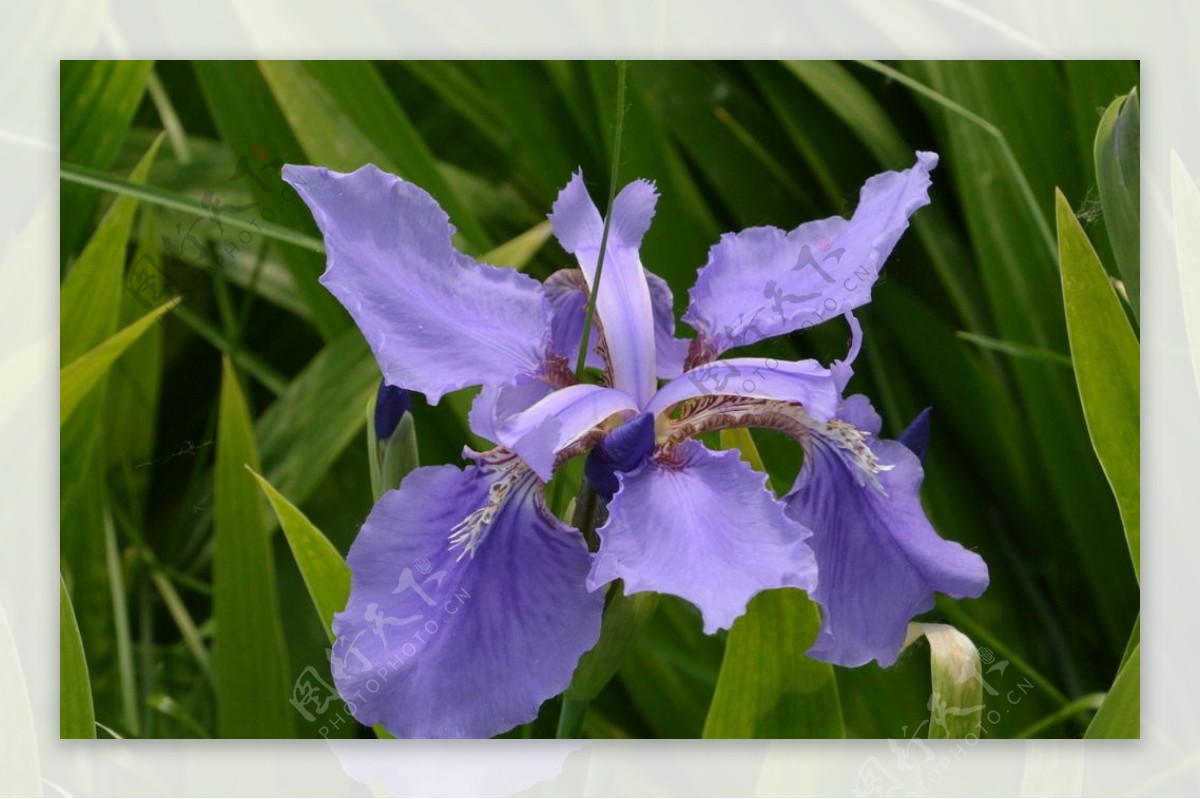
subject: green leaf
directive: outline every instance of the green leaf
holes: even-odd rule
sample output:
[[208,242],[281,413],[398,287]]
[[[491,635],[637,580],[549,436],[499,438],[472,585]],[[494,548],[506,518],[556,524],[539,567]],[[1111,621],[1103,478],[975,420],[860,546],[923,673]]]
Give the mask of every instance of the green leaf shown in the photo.
[[956,334],[960,339],[973,343],[982,348],[1000,352],[1015,357],[1024,358],[1051,363],[1070,368],[1072,364],[1070,358],[1063,354],[1016,342],[1012,342],[959,330]]
[[17,648],[3,609],[0,607],[0,711],[3,715],[4,724],[0,726],[0,794],[7,796],[41,796],[43,788],[34,718]]
[[524,268],[550,237],[552,227],[549,220],[544,220],[533,227],[481,256],[480,260],[493,266],[510,267],[520,270]]
[[349,330],[323,348],[292,381],[282,396],[261,416],[256,426],[266,477],[281,492],[296,502],[303,503],[361,429],[364,422],[363,408],[378,386],[380,376],[378,366],[358,330]]
[[[69,583],[92,680],[93,703],[98,717],[111,720],[138,708],[130,703],[128,671],[118,667],[118,615],[128,612],[126,606],[114,607],[114,599],[124,594],[120,586],[111,585],[106,535],[110,499],[106,468],[109,452],[105,439],[112,434],[103,424],[108,395],[107,380],[102,378],[99,386],[86,396],[60,430],[60,475],[62,488],[60,530],[61,571]],[[104,342],[118,330],[121,322],[127,242],[130,238],[137,200],[119,196],[110,206],[62,283],[60,295],[60,363],[68,364]],[[157,137],[132,170],[130,180],[136,184],[145,180],[162,140]]]
[[96,729],[89,674],[77,620],[65,585],[60,578],[60,663],[59,672],[60,694],[60,720],[59,737],[65,739],[87,738],[93,740],[96,736]]
[[[247,61],[193,61],[194,71],[211,116],[223,140],[246,171],[245,182],[257,204],[258,215],[288,229],[307,233],[316,230],[309,211],[282,179],[280,170],[283,163],[304,163],[304,154],[255,64]],[[292,245],[283,245],[280,249],[297,291],[310,310],[313,323],[327,342],[351,327],[352,321],[333,296],[316,281],[325,268],[325,257]]]
[[619,668],[625,656],[657,608],[659,595],[652,592],[641,592],[630,595],[625,594],[622,586],[618,585],[613,590],[603,616],[600,638],[595,646],[581,657],[567,693],[567,697],[585,702],[589,701],[599,694]]
[[[60,155],[62,159],[100,170],[111,168],[142,99],[152,67],[152,61],[108,60],[104,61],[62,61],[60,65]],[[75,252],[93,221],[98,199],[95,192],[79,186],[62,186],[60,200],[61,240],[61,257],[65,260]]]
[[1140,738],[1140,644],[1133,649],[1129,658],[1119,671],[1111,689],[1085,734],[1084,738]]
[[441,204],[465,239],[464,249],[470,253],[489,246],[490,240],[445,179],[423,138],[378,74],[374,64],[362,61],[311,61],[307,62],[259,61],[259,68],[310,161],[337,171],[353,171],[370,162],[399,175],[428,191]]
[[929,738],[936,739],[978,737],[984,708],[982,667],[978,650],[968,637],[953,627],[943,624],[910,623],[906,646],[923,636],[929,641],[931,666],[931,682]]
[[1096,175],[1107,232],[1135,319],[1140,318],[1140,114],[1138,93],[1136,87],[1127,96],[1119,98],[1109,105],[1096,131],[1094,150]]
[[281,625],[272,552],[261,497],[245,467],[260,469],[250,414],[231,361],[225,357],[220,395],[214,479],[214,521],[213,604],[217,628],[212,661],[218,705],[218,736],[225,738],[284,738],[293,736],[293,719],[289,711],[290,680]]
[[1056,193],[1060,263],[1069,339],[1078,387],[1091,441],[1119,506],[1135,573],[1140,573],[1140,354],[1138,342],[1105,272],[1064,195]]
[[350,592],[350,571],[340,553],[297,507],[275,489],[265,478],[250,470],[269,501],[282,528],[292,553],[330,642],[334,641],[332,627],[333,615],[346,607]]
[[180,302],[181,298],[175,298],[163,304],[121,330],[90,351],[80,356],[60,371],[60,425],[64,424],[88,394],[100,381],[120,356],[149,329]]
[[[846,736],[835,678],[831,665],[809,659],[805,653],[815,639],[820,623],[818,608],[805,594],[794,589],[775,589],[758,594],[730,630],[716,688],[704,726],[703,738],[841,738]],[[762,458],[748,429],[738,428],[720,431],[720,447],[739,450],[743,459],[759,472],[764,471]]]
[[704,727],[704,738],[845,738],[845,733],[836,683],[831,665],[809,659],[805,653],[815,639],[820,622],[816,605],[797,589],[777,589],[759,593],[730,630],[717,686]]
[[[113,334],[118,328],[127,242],[130,238],[137,200],[129,196],[120,196],[112,204],[63,282],[60,295],[60,358],[63,363],[69,363]],[[130,175],[129,185],[143,184],[163,139],[160,135],[154,142]]]
[[[125,179],[63,160],[60,164],[60,178],[71,183],[88,186],[160,207],[197,216],[206,216],[212,213],[211,207],[183,195],[153,186],[147,186],[138,181]],[[294,246],[313,253],[324,254],[324,246],[321,239],[263,219],[233,215],[222,216],[222,223],[230,227]]]

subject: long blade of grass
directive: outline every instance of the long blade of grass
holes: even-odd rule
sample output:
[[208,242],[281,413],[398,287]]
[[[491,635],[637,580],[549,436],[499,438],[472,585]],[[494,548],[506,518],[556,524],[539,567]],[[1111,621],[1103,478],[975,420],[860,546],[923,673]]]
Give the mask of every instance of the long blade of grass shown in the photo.
[[261,497],[245,467],[260,469],[251,417],[231,362],[225,358],[221,388],[214,483],[214,520],[215,550],[213,567],[214,611],[217,627],[213,653],[213,668],[218,706],[218,734],[224,738],[285,738],[294,735],[293,719],[288,710],[289,678],[270,541]]
[[1129,658],[1120,670],[1102,705],[1085,733],[1085,738],[1140,738],[1140,645],[1135,647]]
[[[60,163],[60,176],[63,180],[92,187],[157,206],[207,218],[212,212],[211,207],[183,195],[128,180],[97,170],[64,161]],[[257,233],[274,240],[296,246],[314,253],[324,254],[324,245],[320,239],[268,221],[223,214],[222,222],[236,229]]]
[[1032,188],[1004,133],[990,122],[951,99],[891,67],[877,61],[859,61],[866,67],[882,74],[940,105],[978,127],[995,140],[1029,210],[1045,247],[1053,254],[1055,248],[1055,241],[1048,222],[1042,212]]
[[1135,574],[1140,572],[1140,354],[1138,342],[1103,268],[1064,195],[1056,196],[1060,261],[1066,317],[1076,379],[1091,441],[1119,506]]
[[64,739],[81,738],[93,739],[97,736],[90,680],[82,640],[72,604],[64,583],[60,580],[60,666],[59,670],[60,704],[60,718],[59,737]]
[[300,510],[278,491],[261,475],[251,470],[253,476],[274,510],[318,615],[331,643],[334,639],[332,624],[334,614],[344,609],[350,595],[350,571],[340,553]]
[[1119,98],[1109,105],[1096,131],[1094,153],[1096,174],[1105,225],[1116,261],[1135,319],[1140,318],[1140,115],[1138,93],[1136,88],[1126,96]]
[[120,356],[150,328],[179,303],[180,299],[176,298],[143,315],[140,319],[121,330],[90,351],[80,356],[60,371],[60,426],[65,423],[92,389],[97,385]]

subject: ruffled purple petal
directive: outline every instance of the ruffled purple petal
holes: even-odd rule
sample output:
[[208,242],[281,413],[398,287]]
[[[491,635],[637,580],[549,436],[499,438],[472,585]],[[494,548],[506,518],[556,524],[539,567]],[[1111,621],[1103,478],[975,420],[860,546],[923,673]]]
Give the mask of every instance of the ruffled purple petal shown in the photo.
[[518,453],[533,470],[544,480],[550,479],[557,454],[608,417],[618,413],[631,415],[638,410],[633,400],[622,391],[590,384],[577,384],[550,393],[523,411],[497,425],[495,431],[500,443]]
[[[551,350],[573,367],[576,361],[585,320],[588,295],[587,283],[580,269],[560,269],[547,278],[544,287],[551,311]],[[600,339],[598,327],[594,325],[590,332],[585,365],[590,368],[602,369],[605,365],[597,349]]]
[[869,302],[871,290],[886,259],[908,225],[909,216],[928,203],[929,173],[939,160],[935,153],[917,152],[917,163],[908,170],[878,174],[864,184],[858,207],[849,221],[838,216],[807,223],[788,233],[773,227],[759,227],[725,235],[710,251],[709,258],[690,294],[690,304],[683,320],[696,329],[706,351],[715,356],[731,348],[815,325]]
[[[613,387],[625,391],[641,406],[647,402],[655,389],[655,323],[649,287],[637,250],[654,214],[657,195],[653,185],[645,181],[636,181],[627,185],[615,198],[596,308],[601,321],[613,375]],[[559,195],[549,216],[555,235],[565,250],[576,256],[590,289],[594,290],[596,269],[603,229],[603,220],[588,194],[581,173],[577,172]]]
[[482,438],[497,444],[501,443],[499,431],[510,418],[526,410],[555,390],[553,386],[538,377],[521,376],[506,385],[485,385],[476,396],[468,413],[468,425],[471,431]]
[[648,270],[644,271],[651,295],[655,332],[656,368],[658,378],[669,380],[682,374],[690,346],[691,340],[674,336],[676,329],[673,294],[667,282],[662,278]]
[[816,582],[816,565],[806,541],[810,532],[785,514],[783,504],[765,487],[765,476],[752,470],[735,451],[714,452],[691,440],[672,450],[666,459],[648,458],[637,470],[619,475],[620,489],[609,504],[609,520],[598,532],[602,542],[587,583],[594,590],[611,581],[622,578],[626,594],[647,591],[675,594],[700,609],[706,634],[731,626],[753,596],[762,590],[787,586],[810,590]]
[[[363,724],[381,723],[395,735],[414,738],[489,737],[535,718],[542,702],[566,689],[578,659],[598,638],[604,596],[585,590],[590,558],[579,533],[548,516],[536,496],[541,487],[529,472],[513,471],[514,458],[495,464],[496,453],[481,455],[482,468],[428,467],[416,470],[374,507],[347,558],[352,572],[351,596],[346,610],[335,616],[332,662],[336,688]],[[463,519],[480,519],[479,509],[488,509],[493,492],[501,496],[473,539],[474,555],[465,554],[466,545],[450,550],[449,537],[464,536]]]
[[[920,503],[919,490],[924,475],[919,459],[899,442],[869,438],[867,445],[879,463],[892,468],[875,472],[875,481],[862,479],[863,459],[837,443],[834,438],[815,433],[793,491],[786,499],[789,515],[813,531],[810,541],[820,571],[814,598],[823,608],[822,626],[810,656],[843,666],[858,666],[874,660],[884,667],[894,662],[902,649],[909,620],[933,607],[935,591],[957,598],[979,596],[988,584],[988,571],[981,557],[956,543],[940,538],[930,524]],[[862,395],[848,398],[839,418],[872,435],[878,433],[880,420]]]
[[731,396],[802,403],[810,416],[821,421],[831,418],[837,410],[839,399],[838,387],[833,373],[814,360],[791,362],[772,358],[729,358],[712,362],[688,371],[665,385],[657,392],[645,410],[658,415],[686,399],[709,396]]
[[435,404],[445,392],[480,384],[500,384],[539,369],[548,345],[548,315],[541,286],[534,280],[513,270],[480,264],[453,248],[454,229],[445,213],[427,192],[370,164],[348,175],[314,167],[287,165],[282,174],[306,202],[325,238],[329,266],[320,281],[348,310],[374,352],[389,384],[424,393]]

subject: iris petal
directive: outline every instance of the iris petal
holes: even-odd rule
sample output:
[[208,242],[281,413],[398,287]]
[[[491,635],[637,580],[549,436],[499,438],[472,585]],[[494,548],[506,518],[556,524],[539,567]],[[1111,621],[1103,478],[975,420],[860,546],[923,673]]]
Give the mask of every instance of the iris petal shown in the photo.
[[[884,667],[895,661],[903,645],[909,620],[933,607],[935,591],[958,598],[979,596],[988,584],[988,571],[981,557],[956,543],[940,538],[927,519],[918,495],[924,473],[918,457],[897,441],[870,439],[868,445],[878,462],[892,468],[876,472],[877,487],[857,474],[853,459],[830,442],[815,434],[793,491],[786,498],[789,515],[813,531],[811,542],[821,576],[813,596],[823,609],[822,626],[810,656],[843,666],[858,666],[874,660]],[[848,397],[839,418],[872,435],[879,432],[879,419],[864,396]]]
[[[545,290],[552,309],[552,350],[574,364],[584,323],[587,298],[587,284],[580,269],[562,269],[551,275],[545,283]],[[673,294],[667,282],[653,272],[643,269],[650,293],[653,314],[657,376],[662,379],[671,379],[682,373],[691,340],[676,337]],[[593,326],[586,365],[593,368],[603,368],[603,362],[595,349],[599,342],[599,331]]]
[[[657,195],[651,183],[636,180],[624,187],[614,200],[600,288],[596,302],[597,313],[601,320],[613,378],[613,387],[625,391],[642,407],[654,392],[656,371],[654,330],[655,326],[650,290],[637,250],[654,214]],[[565,250],[575,255],[591,290],[595,290],[595,276],[604,222],[588,194],[581,173],[576,173],[557,198],[550,217],[555,235]]]
[[637,470],[619,475],[620,488],[608,506],[609,520],[598,532],[602,542],[587,583],[593,590],[615,579],[623,579],[626,593],[653,591],[673,594],[691,602],[701,611],[705,633],[730,627],[754,595],[763,590],[787,586],[810,590],[816,582],[816,565],[806,541],[811,532],[785,514],[783,504],[765,487],[765,476],[752,470],[735,451],[714,452],[691,440],[678,446],[665,459],[647,458]]
[[542,289],[536,281],[515,271],[481,264],[456,250],[452,243],[453,225],[434,199],[421,188],[369,165],[346,175],[322,168],[285,165],[283,175],[308,205],[325,239],[329,265],[321,280],[351,314],[377,358],[389,384],[425,393],[434,404],[446,392],[474,385],[506,383],[521,374],[538,372],[549,343],[548,314]]
[[716,396],[739,397],[802,403],[809,415],[821,420],[829,419],[837,409],[839,395],[834,374],[814,360],[792,362],[766,358],[749,357],[718,360],[692,369],[663,386],[655,395],[645,410],[658,415],[685,400],[701,397]]
[[[363,724],[380,723],[401,738],[490,737],[535,718],[542,702],[566,689],[579,657],[596,643],[604,597],[584,589],[590,558],[580,535],[543,512],[537,493],[541,488],[531,474],[488,462],[491,453],[482,456],[484,465],[461,470],[452,466],[424,467],[410,474],[398,490],[387,493],[372,511],[349,553],[352,587],[349,605],[334,621],[333,673],[340,694]],[[473,556],[448,548],[448,538],[463,519],[494,501],[502,495],[489,522],[480,530]]]
[[709,252],[709,258],[690,294],[690,304],[683,320],[697,330],[707,356],[714,357],[729,349],[818,324],[868,302],[872,288],[888,256],[907,227],[910,215],[928,203],[929,173],[938,161],[935,153],[918,152],[916,165],[904,171],[878,174],[863,185],[858,206],[850,220],[835,217],[807,223],[790,232],[771,227],[758,227],[725,235]]
[[500,443],[517,452],[543,480],[549,480],[557,454],[608,417],[618,413],[631,414],[637,410],[637,406],[629,396],[622,391],[589,384],[577,384],[551,393],[516,415],[509,418],[495,428]]

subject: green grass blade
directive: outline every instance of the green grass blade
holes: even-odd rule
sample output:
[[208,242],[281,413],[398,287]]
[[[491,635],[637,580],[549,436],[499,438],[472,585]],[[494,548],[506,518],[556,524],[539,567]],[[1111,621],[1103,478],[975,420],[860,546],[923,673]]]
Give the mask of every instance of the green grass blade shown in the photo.
[[379,385],[379,368],[358,331],[351,329],[329,344],[315,356],[257,422],[256,429],[267,479],[282,493],[296,502],[303,503],[362,428],[365,420],[362,410]]
[[818,634],[819,618],[817,607],[803,593],[793,589],[779,589],[760,593],[750,603],[746,614],[735,622],[729,634],[717,686],[704,727],[704,738],[842,738],[845,732],[835,678],[830,665],[809,659],[804,653]]
[[[910,164],[917,148],[907,142],[881,103],[841,63],[826,61],[786,61],[784,66],[803,82],[823,102],[830,112],[840,118],[885,169],[898,169]],[[985,317],[979,288],[972,275],[960,267],[967,254],[944,207],[935,194],[934,203],[913,218],[913,230],[929,254],[939,278],[952,299],[964,323],[972,330],[983,330]]]
[[623,659],[657,608],[659,596],[651,591],[625,595],[622,585],[614,589],[604,613],[600,638],[595,646],[581,657],[566,696],[585,703],[597,696],[619,668]]
[[957,331],[957,337],[983,348],[1002,353],[1010,356],[1052,363],[1070,368],[1073,364],[1068,356],[1042,348],[1016,342],[1007,341],[965,331]]
[[1094,147],[1095,167],[1103,214],[1110,243],[1135,319],[1140,318],[1140,116],[1138,92],[1135,88],[1130,94],[1114,101],[1107,109],[1097,128]]
[[276,589],[275,573],[262,499],[246,466],[258,470],[259,465],[250,413],[231,362],[225,358],[221,385],[214,479],[214,520],[215,550],[213,567],[214,613],[217,629],[212,658],[218,707],[218,732],[221,738],[286,738],[295,734],[287,700],[291,689]]
[[[153,63],[149,61],[112,60],[108,61],[62,61],[60,65],[60,157],[66,160],[99,170],[110,169],[128,132],[144,93]],[[99,198],[95,192],[78,185],[62,186],[60,201],[61,258],[65,261],[82,245],[86,233],[92,225]]]
[[514,268],[521,271],[538,252],[550,237],[552,229],[550,220],[544,220],[523,233],[489,251],[479,258],[482,262],[496,266]]
[[[200,216],[209,216],[212,212],[211,207],[183,195],[116,176],[62,160],[60,164],[60,178],[66,181],[88,186],[164,208]],[[222,215],[222,223],[233,228],[258,234],[270,239],[297,247],[313,253],[324,254],[324,245],[319,238],[298,232],[288,227],[251,217],[242,218],[236,215]]]
[[[128,681],[122,686],[118,654],[118,619],[114,612],[114,593],[123,590],[111,584],[105,531],[110,500],[107,473],[109,431],[103,424],[108,395],[107,380],[101,378],[100,385],[86,396],[60,430],[60,478],[62,487],[60,529],[61,570],[70,587],[91,676],[94,707],[97,716],[112,723],[120,714],[137,713],[136,703],[129,704]],[[126,253],[138,201],[129,197],[118,197],[110,206],[62,283],[60,295],[60,363],[68,364],[102,343],[120,329]],[[129,176],[134,184],[145,180],[162,140],[159,136],[141,157]]]
[[1097,710],[1102,704],[1108,694],[1097,692],[1083,696],[1068,703],[1056,711],[1023,730],[1013,737],[1020,739],[1035,738],[1047,730],[1052,729],[1076,716]]
[[1140,353],[1138,343],[1104,269],[1062,192],[1056,194],[1060,262],[1068,332],[1078,388],[1092,444],[1118,503],[1135,572],[1140,572]]
[[350,592],[350,571],[339,552],[299,509],[279,493],[265,478],[250,470],[270,503],[281,526],[324,629],[328,633],[330,642],[334,640],[332,629],[333,615],[345,608]]
[[[283,163],[304,163],[304,154],[255,64],[247,61],[198,61],[192,65],[210,114],[224,142],[238,160],[241,181],[256,202],[257,216],[293,231],[315,232],[315,226],[308,208],[282,180],[281,169]],[[287,242],[280,247],[284,264],[292,276],[297,291],[310,310],[313,323],[326,341],[331,340],[353,325],[351,319],[337,301],[316,280],[325,269],[325,258],[308,248]]]
[[874,61],[861,61],[863,65],[892,79],[943,107],[974,125],[994,139],[1029,210],[1044,244],[1051,252],[1054,248],[1054,239],[1047,221],[1037,201],[1035,193],[1004,132],[987,120],[943,94],[884,64]]
[[1084,738],[1140,738],[1140,645],[1135,647],[1129,658],[1119,671],[1112,687],[1085,734]]
[[[804,594],[791,588],[761,592],[749,603],[746,614],[735,622],[729,634],[716,688],[704,725],[703,738],[842,738],[846,735],[835,677],[831,665],[808,658],[805,652],[816,637],[820,622],[818,607]],[[739,449],[742,457],[756,470],[763,470],[763,461],[747,429],[720,431],[721,447]]]
[[445,179],[426,142],[382,80],[373,64],[362,61],[312,61],[308,62],[260,61],[258,66],[311,163],[342,171],[352,171],[371,162],[422,187],[438,200],[464,238],[463,250],[475,253],[490,246],[490,239]]
[[941,624],[912,623],[909,627],[907,644],[923,636],[929,641],[931,668],[931,694],[929,704],[931,714],[928,737],[932,739],[959,739],[978,736],[985,704],[983,697],[983,674],[979,653],[970,639],[952,626]]
[[60,696],[60,718],[59,737],[63,739],[85,738],[94,740],[96,733],[94,710],[87,664],[76,616],[64,583],[60,580],[60,666],[59,670]]
[[92,389],[97,385],[120,356],[158,321],[179,303],[181,299],[177,298],[165,303],[121,330],[90,351],[80,356],[60,371],[60,426],[65,423]]

